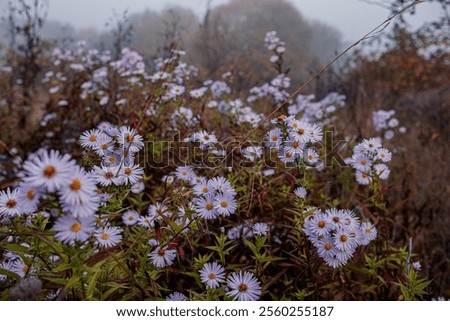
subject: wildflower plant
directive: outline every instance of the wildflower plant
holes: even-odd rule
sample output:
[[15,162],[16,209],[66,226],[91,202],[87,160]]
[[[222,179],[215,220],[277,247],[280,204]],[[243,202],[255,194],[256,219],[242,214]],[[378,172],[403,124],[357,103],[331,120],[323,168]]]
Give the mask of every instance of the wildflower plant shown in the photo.
[[[1,299],[80,300],[259,300],[392,298],[391,293],[405,293],[403,266],[407,252],[384,242],[386,221],[383,207],[374,207],[370,199],[358,192],[358,185],[369,185],[372,191],[383,192],[378,181],[389,179],[392,154],[377,138],[365,139],[354,147],[349,169],[327,164],[326,134],[337,120],[346,100],[342,94],[330,93],[319,99],[311,95],[290,97],[290,79],[283,65],[286,44],[273,31],[266,34],[264,42],[271,55],[268,61],[277,73],[270,82],[253,87],[248,93],[236,92],[233,73],[225,72],[220,79],[199,79],[197,69],[183,61],[185,52],[172,48],[169,56],[157,58],[150,65],[137,53],[125,47],[115,60],[108,51],[88,50],[84,43],[77,44],[75,50],[54,49],[42,82],[48,91],[54,108],[43,116],[37,137],[46,137],[36,151],[14,161],[13,177],[0,192],[0,279]],[[285,102],[285,113],[264,115],[264,110]],[[410,300],[427,286],[420,280],[420,291],[407,293]],[[22,293],[26,284],[32,284],[33,293]],[[356,174],[356,181],[347,177],[350,172]],[[411,274],[411,285],[418,278]]]

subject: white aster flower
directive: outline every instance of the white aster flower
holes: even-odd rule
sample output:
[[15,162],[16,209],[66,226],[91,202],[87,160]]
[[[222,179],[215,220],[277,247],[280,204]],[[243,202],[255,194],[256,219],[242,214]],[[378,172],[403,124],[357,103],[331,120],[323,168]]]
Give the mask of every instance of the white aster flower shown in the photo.
[[221,283],[225,282],[225,271],[222,265],[219,264],[215,262],[211,263],[205,263],[203,267],[199,272],[200,274],[200,278],[203,283],[205,283],[207,288],[215,288],[219,287]]
[[230,291],[226,294],[234,299],[232,300],[247,301],[253,301],[258,300],[261,295],[261,288],[260,283],[253,274],[247,271],[244,272],[234,272],[230,274],[227,280],[227,285]]

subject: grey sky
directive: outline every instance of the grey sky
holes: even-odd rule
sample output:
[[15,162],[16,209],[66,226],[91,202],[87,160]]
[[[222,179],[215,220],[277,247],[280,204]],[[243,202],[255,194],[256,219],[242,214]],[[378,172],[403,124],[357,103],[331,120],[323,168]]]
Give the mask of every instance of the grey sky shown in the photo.
[[[166,1],[154,0],[49,0],[50,5],[48,18],[69,23],[78,28],[92,26],[102,30],[105,24],[112,15],[113,9],[120,13],[127,9],[132,13],[138,12],[147,9],[158,10],[175,5],[191,8],[200,18],[206,11],[207,0],[170,0]],[[389,11],[378,6],[369,4],[360,0],[290,0],[306,18],[324,22],[336,28],[342,32],[345,41],[354,41],[388,17]],[[416,26],[439,15],[440,7],[435,3],[422,3],[417,8],[417,14],[407,19]],[[225,3],[229,0],[212,0],[212,6]],[[385,3],[389,0],[371,0]]]

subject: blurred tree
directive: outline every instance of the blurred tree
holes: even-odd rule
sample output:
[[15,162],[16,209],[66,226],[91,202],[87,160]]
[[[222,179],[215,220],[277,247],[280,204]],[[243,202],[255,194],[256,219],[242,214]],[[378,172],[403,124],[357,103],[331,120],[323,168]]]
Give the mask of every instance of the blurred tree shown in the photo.
[[189,57],[194,64],[202,67],[203,71],[213,77],[217,77],[222,73],[236,67],[243,72],[233,76],[236,82],[235,86],[246,88],[269,80],[274,76],[268,65],[269,54],[264,47],[264,38],[267,31],[276,30],[278,35],[286,44],[288,48],[284,57],[286,64],[292,71],[290,75],[295,85],[304,81],[312,71],[341,47],[341,36],[339,32],[323,24],[308,22],[292,4],[284,0],[233,0],[225,4],[215,7],[206,13],[203,22],[188,51]]

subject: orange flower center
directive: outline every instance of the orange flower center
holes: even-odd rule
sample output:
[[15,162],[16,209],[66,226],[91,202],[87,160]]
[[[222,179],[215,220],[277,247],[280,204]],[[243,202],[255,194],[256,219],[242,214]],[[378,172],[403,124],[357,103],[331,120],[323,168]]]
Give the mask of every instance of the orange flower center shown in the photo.
[[208,202],[205,207],[207,210],[212,210],[213,208],[213,204],[210,202]]
[[214,272],[211,272],[208,276],[208,278],[212,280],[216,278],[216,276]]
[[240,285],[238,289],[240,292],[246,292],[248,288],[249,287],[245,284],[244,283],[240,284]]
[[79,191],[77,190],[81,189],[81,183],[79,179],[73,179],[71,184],[69,185],[70,189],[74,191]]
[[106,240],[110,239],[110,234],[106,233],[102,233],[101,235],[101,239]]
[[297,132],[299,133],[297,134],[303,135],[305,131],[303,131],[305,130],[301,128],[300,129],[299,128]]
[[224,200],[225,201],[221,201],[220,205],[222,205],[220,206],[225,208],[228,207],[228,202]]
[[202,192],[204,193],[206,193],[210,190],[206,187],[203,187]]
[[326,249],[324,250],[330,251],[332,248],[332,244],[330,243],[325,243],[324,248]]
[[341,235],[340,239],[342,242],[346,242],[348,239],[347,235],[343,234],[344,235]]
[[293,148],[298,148],[299,146],[299,142],[295,141],[294,141],[292,145]]
[[127,167],[127,168],[124,169],[124,173],[127,175],[129,175],[133,172],[132,171],[131,169]]
[[322,220],[318,222],[318,227],[322,228],[325,227],[326,223],[325,225],[325,222]]
[[94,134],[90,136],[89,139],[90,142],[96,142],[97,140],[97,135]]
[[273,135],[271,138],[272,141],[277,141],[278,140],[278,136],[277,135]]
[[362,161],[361,159],[361,164],[364,165],[368,164],[367,163],[367,162],[364,158]]
[[75,233],[80,231],[82,226],[81,225],[80,223],[74,223],[71,227],[71,231],[74,232],[75,232]]
[[43,175],[48,178],[50,178],[54,176],[56,172],[56,170],[54,166],[50,165],[49,165],[45,167],[43,171]]
[[28,190],[26,194],[26,196],[29,200],[33,200],[35,196],[35,192],[32,190]]
[[165,250],[163,249],[159,249],[158,252],[159,257],[160,256],[164,256],[165,254]]

